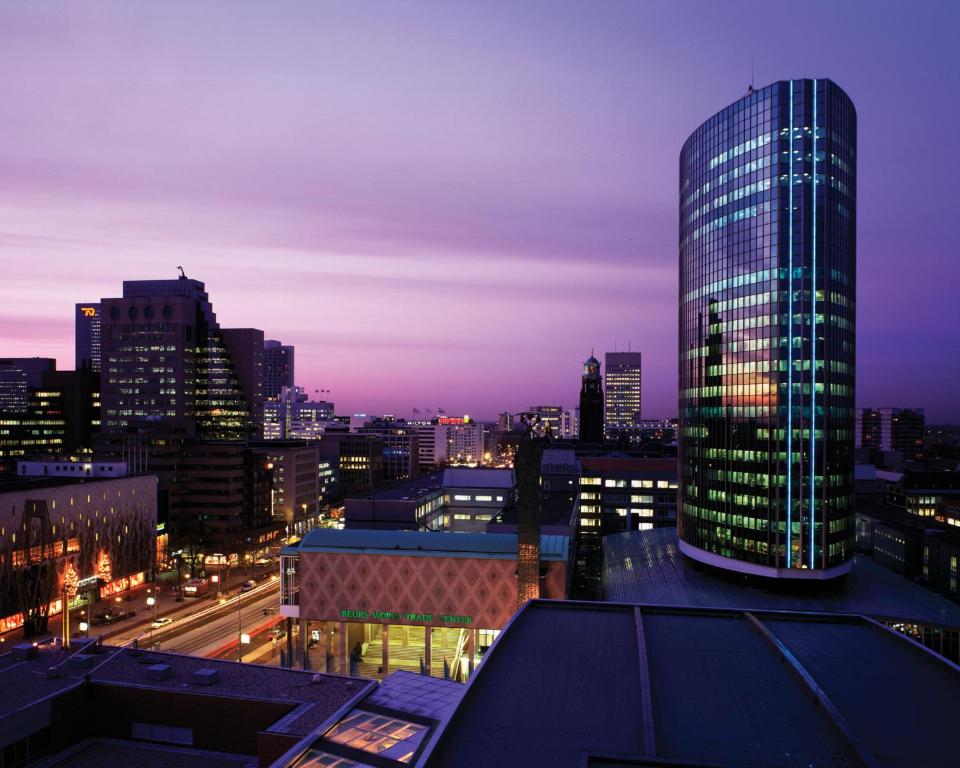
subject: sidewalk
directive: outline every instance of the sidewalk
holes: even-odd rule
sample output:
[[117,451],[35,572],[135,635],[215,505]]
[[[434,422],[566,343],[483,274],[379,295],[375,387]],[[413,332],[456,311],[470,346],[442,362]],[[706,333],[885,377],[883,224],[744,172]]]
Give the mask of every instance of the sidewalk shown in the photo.
[[[81,610],[73,609],[70,614],[72,637],[79,637],[85,634],[106,639],[122,634],[138,624],[154,620],[154,608],[147,606],[146,601],[149,593],[158,598],[155,613],[156,617],[184,618],[210,606],[217,598],[216,585],[211,585],[210,591],[199,597],[176,600],[175,587],[170,585],[169,572],[160,575],[157,583],[145,583],[116,596],[91,603],[82,609],[88,612],[86,616],[81,616]],[[243,568],[231,568],[229,583],[221,585],[222,597],[232,596],[238,593],[242,584],[250,578],[255,578],[258,583],[277,571],[279,564],[275,563],[262,566],[251,566],[246,574]],[[136,610],[135,616],[123,619],[106,626],[90,626],[88,633],[81,633],[78,626],[81,620],[89,621],[89,616],[104,611],[112,607],[125,611]],[[25,640],[22,627],[0,636],[0,653]],[[49,618],[47,633],[30,639],[35,640],[60,637],[61,614]],[[115,597],[122,597],[119,603]],[[174,571],[173,582],[176,578]]]

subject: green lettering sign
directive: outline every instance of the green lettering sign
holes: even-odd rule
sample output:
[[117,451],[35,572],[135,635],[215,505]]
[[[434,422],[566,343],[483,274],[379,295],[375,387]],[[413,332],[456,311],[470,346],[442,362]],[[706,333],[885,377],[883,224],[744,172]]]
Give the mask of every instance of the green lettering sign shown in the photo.
[[[351,610],[340,610],[340,617],[344,619],[371,619],[381,621],[397,621],[434,623],[434,614],[428,613],[381,611]],[[443,614],[436,618],[440,623],[469,625],[473,623],[473,616],[468,616]]]

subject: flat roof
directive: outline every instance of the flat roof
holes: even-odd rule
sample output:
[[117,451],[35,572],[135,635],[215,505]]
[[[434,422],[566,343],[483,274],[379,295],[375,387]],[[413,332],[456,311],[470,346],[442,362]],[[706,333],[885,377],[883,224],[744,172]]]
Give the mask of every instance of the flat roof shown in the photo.
[[453,488],[509,488],[517,484],[514,469],[478,468],[448,468],[443,471],[443,486]]
[[865,617],[699,609],[540,600],[525,604],[485,655],[446,728],[428,745],[424,764],[430,768],[515,765],[573,768],[588,765],[689,764],[719,766],[947,766],[956,764],[953,704],[960,696],[960,668],[907,638]]
[[[443,472],[436,472],[431,474],[420,476],[399,482],[391,487],[376,491],[372,495],[364,497],[353,497],[359,499],[390,500],[415,500],[432,493],[440,492],[443,487]],[[348,498],[346,502],[352,500]]]
[[151,477],[152,475],[127,476],[117,477],[99,475],[86,475],[79,471],[74,475],[44,475],[36,476],[28,475],[0,474],[0,494],[18,492],[40,490],[50,488],[57,488],[76,485],[100,484],[121,481],[127,481]]
[[579,459],[583,471],[660,473],[676,475],[678,470],[678,461],[676,457],[664,458],[583,456]]
[[103,738],[87,738],[38,762],[30,762],[36,768],[53,768],[57,766],[68,766],[72,768],[102,768],[108,766],[115,768],[191,768],[201,765],[205,768],[258,768],[258,758],[254,756],[218,752],[139,741],[127,741]]
[[[75,641],[76,647],[68,652],[54,644],[41,645],[34,659],[17,661],[11,652],[0,656],[0,719],[81,684],[86,676],[96,684],[140,687],[173,692],[210,695],[289,704],[292,710],[276,726],[277,731],[304,736],[347,703],[375,686],[374,681],[337,675],[321,674],[316,683],[312,672],[156,651],[144,651]],[[200,669],[213,669],[219,673],[217,681],[209,685],[196,685],[191,676]],[[152,679],[147,669],[155,665],[169,665],[169,675],[162,679]],[[93,656],[88,665],[74,666],[77,656]],[[56,675],[48,674],[52,667],[59,671]]]
[[800,587],[781,584],[776,592],[767,583],[745,584],[742,575],[729,575],[690,561],[678,549],[676,532],[672,527],[609,535],[603,538],[603,584],[605,597],[610,601],[689,607],[782,610],[862,614],[881,619],[896,619],[960,628],[960,606],[863,556],[856,556],[853,569],[845,578],[831,583],[805,584]]
[[[288,555],[323,552],[336,553],[494,559],[515,559],[517,551],[517,535],[512,533],[473,533],[442,531],[416,531],[369,529],[313,529],[296,545],[285,547],[281,554]],[[569,547],[569,537],[560,535],[541,535],[541,559],[546,560],[566,560]]]

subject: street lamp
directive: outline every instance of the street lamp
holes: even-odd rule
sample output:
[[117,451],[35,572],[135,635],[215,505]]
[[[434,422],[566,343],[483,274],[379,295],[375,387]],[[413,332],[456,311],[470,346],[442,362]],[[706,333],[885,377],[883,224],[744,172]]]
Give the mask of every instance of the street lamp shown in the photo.
[[243,662],[243,645],[250,644],[251,640],[250,635],[242,632],[242,614],[241,609],[238,605],[238,661]]
[[85,633],[86,637],[89,638],[89,626],[88,622],[84,621],[80,621],[78,626],[81,633]]
[[153,608],[153,617],[155,623],[157,619],[157,598],[151,595],[147,597],[146,602],[147,606]]

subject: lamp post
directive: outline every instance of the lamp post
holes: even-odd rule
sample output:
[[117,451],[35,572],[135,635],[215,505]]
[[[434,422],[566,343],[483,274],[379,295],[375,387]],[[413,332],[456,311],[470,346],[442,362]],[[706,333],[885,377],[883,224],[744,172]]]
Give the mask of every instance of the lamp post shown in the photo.
[[146,603],[148,607],[153,607],[153,619],[155,623],[157,619],[157,598],[152,595],[147,597]]
[[250,644],[251,640],[249,634],[244,634],[242,631],[242,610],[238,605],[238,661],[243,662],[243,645]]

